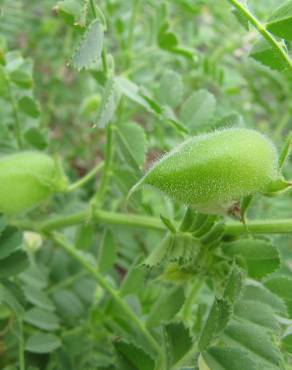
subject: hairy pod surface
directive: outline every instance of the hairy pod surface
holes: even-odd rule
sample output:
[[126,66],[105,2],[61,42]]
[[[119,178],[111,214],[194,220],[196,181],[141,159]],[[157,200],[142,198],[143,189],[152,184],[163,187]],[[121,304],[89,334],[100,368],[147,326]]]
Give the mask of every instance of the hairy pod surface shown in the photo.
[[36,152],[20,152],[15,154],[5,156],[0,159],[0,212],[9,215],[14,215],[25,211],[47,198],[53,193],[64,190],[67,186],[67,182],[65,176],[61,172],[55,160],[48,155]]
[[232,128],[196,136],[184,142],[155,163],[138,185],[145,184],[153,186],[165,193],[174,200],[195,206],[200,212],[209,213],[223,213],[231,208],[243,197],[260,192],[264,193],[273,182],[280,178],[277,151],[274,145],[267,137],[252,129]]

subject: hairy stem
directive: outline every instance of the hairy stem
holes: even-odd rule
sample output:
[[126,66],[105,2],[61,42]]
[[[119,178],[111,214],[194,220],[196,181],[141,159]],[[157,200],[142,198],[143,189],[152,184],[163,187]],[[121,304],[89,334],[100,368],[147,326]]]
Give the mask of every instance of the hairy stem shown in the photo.
[[282,47],[281,45],[257,18],[251,13],[247,7],[243,5],[240,1],[236,0],[226,0],[232,5],[251,23],[263,37],[272,47],[274,51],[278,56],[285,64],[288,71],[292,72],[292,62],[288,55]]
[[[160,218],[127,213],[123,213],[111,212],[97,209],[93,211],[92,221],[96,223],[103,223],[113,225],[120,225],[130,227],[149,229],[161,231],[166,231],[166,229]],[[88,221],[88,210],[86,210],[71,214],[67,216],[59,216],[37,223],[26,221],[15,220],[11,223],[25,230],[30,230],[42,232],[48,232],[84,223],[84,222]],[[249,232],[255,234],[283,234],[292,233],[292,219],[284,219],[274,220],[271,219],[267,220],[248,220],[247,225]],[[230,236],[237,236],[246,233],[246,228],[243,223],[235,221],[227,221],[225,225],[225,235]]]
[[277,220],[257,220],[247,221],[245,226],[239,222],[227,222],[225,228],[225,234],[229,236],[238,236],[242,234],[246,233],[246,226],[250,233],[255,234],[283,234],[292,233],[292,219],[281,219]]

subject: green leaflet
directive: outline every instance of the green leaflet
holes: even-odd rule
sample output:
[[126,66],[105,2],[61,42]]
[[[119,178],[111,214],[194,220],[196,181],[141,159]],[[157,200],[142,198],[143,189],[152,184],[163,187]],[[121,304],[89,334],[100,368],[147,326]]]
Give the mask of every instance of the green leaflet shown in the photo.
[[133,263],[124,279],[122,285],[120,289],[120,294],[123,296],[139,292],[140,288],[144,283],[147,272],[142,266],[141,268],[141,259],[139,256]]
[[109,230],[105,230],[102,241],[100,247],[98,258],[98,267],[101,272],[105,272],[112,268],[117,258],[117,248],[115,240],[111,231]]
[[250,359],[248,353],[240,349],[232,347],[218,347],[214,346],[209,348],[209,349],[201,354],[199,360],[199,370],[258,370],[258,368],[254,362]]
[[28,96],[23,96],[18,102],[19,109],[29,116],[33,118],[37,118],[40,114],[40,109],[36,101],[32,98]]
[[[179,322],[172,322],[164,326],[164,330],[166,337],[167,347],[167,351],[169,360],[169,364],[173,365],[177,363],[192,349],[193,343],[193,339],[191,336],[190,330],[185,327],[183,323]],[[179,338],[179,340],[176,339]]]
[[59,338],[55,335],[50,333],[48,334],[40,332],[37,332],[29,337],[26,343],[25,348],[27,351],[34,353],[43,354],[50,353],[54,351],[58,348],[61,347],[62,344]]
[[222,341],[227,346],[234,345],[238,348],[249,353],[249,358],[253,360],[253,361],[266,369],[283,369],[283,361],[280,350],[275,344],[275,342],[271,334],[264,331],[259,327],[246,321],[234,320],[227,327],[223,334]]
[[34,307],[35,308],[32,308],[26,312],[24,317],[24,321],[40,329],[47,331],[52,331],[56,330],[60,328],[59,320],[57,316],[52,312],[43,310],[43,309],[38,308]]
[[109,78],[104,89],[97,117],[96,126],[99,128],[105,128],[109,123],[112,119],[118,104],[119,98],[119,94],[117,88],[116,83],[114,78]]
[[188,132],[187,128],[180,122],[177,119],[175,114],[171,108],[167,106],[163,106],[156,100],[152,96],[152,95],[145,87],[141,88],[141,87],[125,77],[120,76],[115,79],[120,92],[134,102],[141,106],[160,120],[169,124],[177,129],[179,133],[184,133]]
[[275,294],[273,293],[263,285],[257,282],[253,281],[245,285],[243,291],[242,296],[244,300],[249,300],[262,303],[270,307],[276,314],[285,315],[286,313],[286,307],[283,300]]
[[232,311],[232,307],[230,303],[226,300],[215,299],[215,300],[210,311],[206,322],[201,334],[198,345],[198,348],[200,352],[204,351],[213,341],[218,335],[226,326],[231,316]]
[[161,79],[159,89],[159,98],[162,103],[174,108],[178,105],[179,105],[182,99],[183,95],[183,91],[184,87],[183,82],[181,75],[171,70],[169,70],[164,73]]
[[58,315],[62,318],[64,322],[69,323],[73,323],[80,319],[83,315],[85,311],[85,307],[76,293],[71,291],[67,289],[60,289],[53,293],[52,298],[56,307],[56,311]]
[[145,352],[140,348],[137,347],[133,344],[122,340],[117,340],[114,344],[118,357],[118,363],[121,370],[133,370],[138,368],[142,370],[150,370],[154,369],[155,365],[153,359]]
[[78,47],[72,57],[72,66],[78,70],[84,69],[83,68],[87,69],[91,67],[93,63],[97,62],[101,56],[103,45],[103,40],[104,34],[103,27],[98,19],[94,19],[88,27]]
[[227,243],[222,246],[225,255],[232,258],[235,258],[242,267],[246,267],[248,274],[251,278],[257,279],[261,279],[267,275],[272,273],[280,267],[280,256],[277,248],[270,243],[257,239],[248,238],[250,239],[241,239],[237,241],[231,243]]
[[55,7],[54,8],[54,9],[58,14],[62,16],[66,23],[73,25],[78,21],[81,15],[82,10],[82,6],[80,2],[77,0],[65,0],[63,1],[59,1]]
[[241,292],[242,284],[242,274],[240,270],[235,266],[233,266],[226,283],[223,295],[221,299],[215,298],[214,302],[211,308],[204,326],[201,332],[198,344],[198,348],[200,352],[204,351],[207,348],[213,343],[221,332],[225,329],[229,322],[232,316],[233,309],[236,299]]
[[18,318],[22,318],[24,314],[24,309],[21,304],[13,293],[10,286],[5,286],[5,284],[0,283],[0,303],[6,305],[15,313]]
[[240,268],[239,268],[235,265],[234,264],[228,276],[223,295],[224,300],[225,299],[233,305],[234,305],[237,299],[240,295],[242,291],[243,286],[244,276]]
[[292,278],[288,276],[274,276],[276,277],[272,277],[268,278],[265,282],[265,285],[268,289],[279,297],[285,302],[288,312],[290,319],[292,316],[292,298],[291,294],[292,284]]
[[148,355],[154,360],[156,359],[156,354],[151,346],[149,346],[149,341],[145,340],[145,336],[141,334],[141,331],[137,329],[137,327],[120,309],[116,304],[110,304],[106,312],[108,314],[108,318],[106,319],[106,323],[109,328],[116,334],[114,335],[121,337],[125,342],[125,340],[133,345],[133,346],[138,348],[144,352]]
[[22,243],[23,233],[19,230],[14,227],[10,226],[8,226],[2,230],[1,229],[0,238],[0,260],[4,259],[10,255],[21,246]]
[[[280,71],[284,71],[286,67],[286,63],[280,58],[279,57],[272,47],[265,39],[261,38],[253,47],[250,52],[249,56],[268,67],[274,70]],[[283,43],[281,46],[283,50],[283,53],[286,53],[285,47]]]
[[281,38],[292,41],[292,1],[288,0],[279,6],[272,14],[268,20],[268,21],[266,26],[268,31]]
[[173,319],[176,314],[180,309],[184,303],[185,299],[183,286],[175,286],[170,288],[158,299],[156,303],[153,307],[146,321],[146,325],[150,328],[159,326],[162,322],[167,322]]
[[240,318],[255,324],[268,331],[279,333],[280,326],[273,311],[271,307],[263,303],[255,301],[242,299],[235,305],[234,312],[235,315]]
[[54,311],[55,307],[53,303],[49,297],[47,293],[46,293],[40,289],[32,286],[26,285],[24,288],[24,294],[28,301],[36,306],[49,311]]
[[144,163],[147,145],[146,135],[142,127],[135,123],[124,123],[118,126],[118,141],[121,153],[130,166],[131,167],[141,175],[140,168]]
[[197,90],[183,103],[180,114],[181,119],[185,126],[189,128],[192,133],[202,130],[206,130],[208,127],[215,111],[216,105],[216,99],[213,94],[206,90]]
[[5,258],[1,259],[0,262],[0,278],[7,278],[16,275],[25,270],[26,270],[29,265],[29,261],[27,253],[20,249],[18,249]]

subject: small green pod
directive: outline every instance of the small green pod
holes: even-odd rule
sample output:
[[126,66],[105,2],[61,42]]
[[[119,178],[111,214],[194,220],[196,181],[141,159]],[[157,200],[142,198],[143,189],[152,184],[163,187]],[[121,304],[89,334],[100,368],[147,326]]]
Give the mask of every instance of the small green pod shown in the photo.
[[195,136],[181,144],[155,163],[141,181],[137,184],[136,189],[142,184],[148,184],[160,190],[175,200],[194,207],[199,211],[205,213],[225,213],[233,208],[241,198],[257,193],[264,193],[274,181],[280,178],[277,151],[274,145],[267,137],[252,129],[232,128]]
[[23,212],[31,208],[47,198],[52,194],[56,192],[65,190],[67,186],[67,180],[54,159],[47,155],[42,153],[27,151],[5,156],[0,159],[0,212],[6,215],[15,215]]

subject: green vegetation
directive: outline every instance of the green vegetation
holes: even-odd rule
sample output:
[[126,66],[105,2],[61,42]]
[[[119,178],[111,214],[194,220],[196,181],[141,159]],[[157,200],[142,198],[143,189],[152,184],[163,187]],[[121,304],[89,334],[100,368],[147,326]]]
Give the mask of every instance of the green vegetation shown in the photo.
[[279,0],[100,0],[0,0],[0,363],[1,370],[270,370],[292,369],[292,255],[291,244],[292,222],[292,167],[290,157],[292,142],[292,2]]

